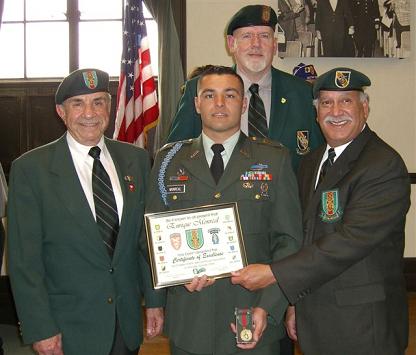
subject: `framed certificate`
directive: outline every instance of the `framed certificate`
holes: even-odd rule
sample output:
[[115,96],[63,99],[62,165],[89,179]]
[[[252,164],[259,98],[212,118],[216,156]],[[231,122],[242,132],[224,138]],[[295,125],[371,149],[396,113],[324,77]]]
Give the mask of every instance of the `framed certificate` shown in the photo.
[[236,203],[228,203],[156,213],[145,214],[145,222],[152,272],[153,284],[156,289],[171,286],[183,284],[189,282],[196,276],[206,275],[212,278],[220,278],[230,276],[231,271],[235,271],[247,265],[246,256],[238,211]]

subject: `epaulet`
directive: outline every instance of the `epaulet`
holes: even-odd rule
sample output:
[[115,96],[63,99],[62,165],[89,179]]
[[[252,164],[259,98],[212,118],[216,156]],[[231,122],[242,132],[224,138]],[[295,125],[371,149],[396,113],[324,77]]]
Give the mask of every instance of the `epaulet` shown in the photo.
[[191,144],[193,141],[193,139],[186,139],[181,141],[168,143],[163,146],[160,150],[161,151],[163,151],[171,148],[177,143],[181,143],[181,145],[187,144]]
[[280,148],[284,147],[283,144],[277,141],[271,140],[267,138],[251,137],[249,137],[250,141],[260,144],[276,147]]

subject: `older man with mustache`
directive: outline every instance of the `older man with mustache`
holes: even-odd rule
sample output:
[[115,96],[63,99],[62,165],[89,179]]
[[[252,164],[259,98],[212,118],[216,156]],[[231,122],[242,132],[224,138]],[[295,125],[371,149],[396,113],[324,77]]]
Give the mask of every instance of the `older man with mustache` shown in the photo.
[[336,68],[320,76],[314,86],[314,94],[318,115],[318,122],[328,143],[313,152],[301,162],[298,178],[303,213],[304,245],[300,251],[271,265],[251,265],[235,273],[232,281],[251,290],[255,290],[277,283],[292,305],[286,319],[288,332],[293,339],[297,338],[304,353],[312,355],[352,354],[357,355],[380,354],[404,355],[408,340],[408,322],[406,288],[403,273],[404,228],[406,216],[410,203],[410,186],[406,167],[400,155],[372,131],[367,124],[369,112],[369,99],[363,88],[371,85],[370,79],[362,73],[349,68]]

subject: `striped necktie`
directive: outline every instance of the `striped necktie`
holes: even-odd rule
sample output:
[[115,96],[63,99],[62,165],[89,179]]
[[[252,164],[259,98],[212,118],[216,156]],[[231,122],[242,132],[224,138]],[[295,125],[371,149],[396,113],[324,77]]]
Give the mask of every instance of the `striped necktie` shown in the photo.
[[110,178],[100,160],[100,155],[101,149],[96,146],[90,149],[89,153],[94,159],[92,174],[92,186],[96,217],[96,222],[105,245],[110,256],[112,257],[115,249],[119,227],[118,215],[116,202]]
[[317,186],[319,185],[328,171],[330,167],[334,164],[334,160],[336,156],[336,154],[334,148],[330,148],[328,151],[328,157],[324,162],[322,165],[320,172],[318,181]]
[[264,104],[258,92],[259,88],[259,84],[252,84],[249,89],[251,96],[249,104],[248,117],[248,128],[249,136],[254,137],[268,137],[268,129],[266,116],[265,111]]

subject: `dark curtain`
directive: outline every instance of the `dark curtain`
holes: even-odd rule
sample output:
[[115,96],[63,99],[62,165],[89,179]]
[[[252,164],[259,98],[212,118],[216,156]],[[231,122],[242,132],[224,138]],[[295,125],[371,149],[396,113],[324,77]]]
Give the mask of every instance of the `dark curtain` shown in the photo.
[[156,132],[154,145],[156,150],[164,143],[170,127],[171,121],[176,111],[177,104],[180,98],[180,88],[184,81],[184,76],[180,51],[180,44],[178,31],[175,22],[172,9],[172,0],[144,0],[147,7],[156,21],[158,25],[159,42],[158,46],[159,50],[159,79],[158,86],[160,115],[158,124],[156,128]]

